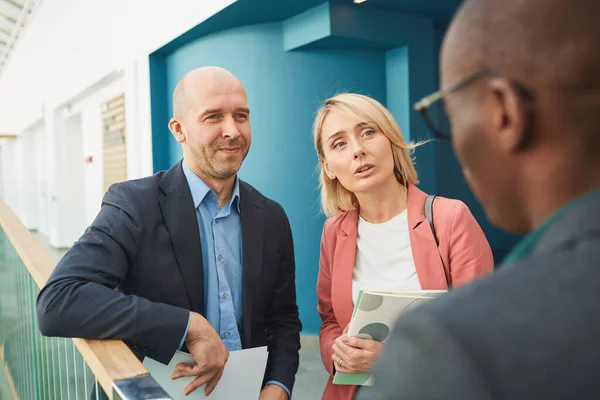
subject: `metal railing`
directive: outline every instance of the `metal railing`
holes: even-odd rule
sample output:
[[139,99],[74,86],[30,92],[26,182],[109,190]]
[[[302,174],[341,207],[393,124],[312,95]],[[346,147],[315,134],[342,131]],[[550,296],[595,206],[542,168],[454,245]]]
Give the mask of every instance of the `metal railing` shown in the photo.
[[122,341],[110,340],[89,340],[42,337],[38,327],[35,306],[36,299],[40,289],[46,282],[55,264],[51,258],[33,236],[16,217],[0,198],[0,400],[16,399],[25,400],[59,400],[102,399],[104,394],[110,399],[132,399],[165,400],[170,398],[154,380],[143,365]]

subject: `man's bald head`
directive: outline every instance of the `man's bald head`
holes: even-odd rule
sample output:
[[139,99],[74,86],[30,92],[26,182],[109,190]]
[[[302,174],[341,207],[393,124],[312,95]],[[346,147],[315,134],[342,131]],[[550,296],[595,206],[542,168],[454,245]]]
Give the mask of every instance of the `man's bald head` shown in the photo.
[[190,107],[197,106],[198,92],[204,90],[216,85],[225,85],[240,86],[243,90],[243,86],[239,79],[226,69],[214,66],[208,66],[195,69],[187,73],[180,79],[175,88],[173,94],[173,116],[178,119],[182,120]]
[[246,92],[241,82],[227,70],[217,67],[206,67],[196,69],[186,74],[177,84],[173,94],[173,117],[169,122],[169,129],[181,146],[184,158],[188,166],[205,182],[211,182],[213,190],[224,182],[232,182],[248,152],[251,141],[250,113]]
[[489,73],[446,95],[444,99],[452,127],[453,145],[467,181],[483,205],[489,218],[499,226],[516,233],[528,232],[567,199],[580,193],[600,179],[598,159],[600,155],[600,61],[600,25],[597,21],[600,11],[600,2],[595,0],[467,0],[460,8],[449,28],[443,44],[441,60],[441,83],[446,88],[482,69]]
[[[468,73],[478,68],[488,69],[533,89],[557,93],[564,99],[568,96],[580,96],[592,90],[597,92],[600,88],[600,24],[597,19],[600,14],[600,2],[596,0],[468,0],[463,4],[452,23],[445,40],[442,59],[443,63],[451,62]],[[577,104],[588,108],[587,104]]]

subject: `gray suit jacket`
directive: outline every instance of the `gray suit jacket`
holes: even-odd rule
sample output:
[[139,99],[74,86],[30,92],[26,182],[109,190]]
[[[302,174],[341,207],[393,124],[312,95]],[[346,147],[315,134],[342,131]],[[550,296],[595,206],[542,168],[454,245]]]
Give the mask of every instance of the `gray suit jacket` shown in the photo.
[[514,400],[551,399],[600,399],[600,199],[596,196],[570,211],[555,223],[540,240],[530,256],[516,263],[507,265],[494,274],[448,294],[399,319],[382,358],[374,370],[375,388],[358,394],[358,399],[386,399],[509,399]]

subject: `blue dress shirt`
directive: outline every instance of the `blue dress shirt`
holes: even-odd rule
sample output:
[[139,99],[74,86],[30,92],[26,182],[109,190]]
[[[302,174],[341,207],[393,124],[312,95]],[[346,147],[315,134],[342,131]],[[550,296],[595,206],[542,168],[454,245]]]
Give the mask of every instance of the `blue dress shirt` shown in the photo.
[[[217,196],[189,167],[185,162],[182,162],[183,171],[191,191],[193,202],[195,207],[201,242],[204,282],[204,293],[205,317],[220,336],[229,352],[242,349],[240,332],[243,332],[242,319],[242,249],[240,207],[239,180],[236,178],[231,200],[220,209]],[[282,383],[270,381],[265,384],[274,384],[283,388],[290,397],[290,392]],[[182,340],[180,347],[182,347],[189,328],[189,322]]]

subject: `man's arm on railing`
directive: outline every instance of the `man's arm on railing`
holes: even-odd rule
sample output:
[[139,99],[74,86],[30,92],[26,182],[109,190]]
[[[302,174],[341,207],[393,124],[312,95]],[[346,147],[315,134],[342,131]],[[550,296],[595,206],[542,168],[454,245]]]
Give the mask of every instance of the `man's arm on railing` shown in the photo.
[[[140,397],[140,387],[146,395],[154,394],[153,398],[165,399],[169,397],[152,378],[148,375],[148,371],[122,341],[114,340],[105,341],[74,339],[73,341],[79,350],[85,362],[106,393],[109,399],[118,398],[133,398],[129,395],[134,389],[136,394]],[[42,246],[0,198],[0,228],[4,233],[38,287],[43,287],[48,280],[55,265],[54,261],[46,252]],[[49,344],[41,338],[36,338],[41,342],[40,353],[36,353],[38,359],[43,353],[47,357],[53,358],[55,353],[50,348],[44,349]],[[63,375],[64,380],[71,380],[79,373],[77,362],[73,358],[73,368],[70,373],[67,367],[67,376]],[[40,363],[38,367],[38,373],[45,376],[52,373],[52,364]],[[41,389],[44,393],[43,382],[36,382],[36,376],[30,375],[31,384],[42,384]],[[113,397],[113,388],[120,393],[122,397]],[[24,363],[20,368],[28,368]],[[70,396],[77,394],[69,392]],[[64,353],[61,346],[60,353]]]
[[132,265],[136,260],[142,235],[143,221],[136,211],[135,199],[124,183],[111,186],[105,197],[102,208],[92,225],[59,262],[37,300],[37,311],[40,330],[45,336],[77,337],[89,339],[118,339],[127,341],[133,348],[161,362],[168,363],[178,347],[188,324],[189,310],[161,303],[154,303],[141,297],[122,294],[116,290],[125,280]]

